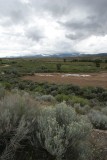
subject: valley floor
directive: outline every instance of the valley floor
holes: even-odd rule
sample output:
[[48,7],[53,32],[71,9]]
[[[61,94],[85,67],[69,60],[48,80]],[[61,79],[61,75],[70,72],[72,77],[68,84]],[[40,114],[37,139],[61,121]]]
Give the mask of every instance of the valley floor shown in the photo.
[[21,78],[24,80],[31,80],[35,82],[45,82],[59,84],[71,84],[78,85],[83,87],[84,86],[94,86],[107,88],[107,72],[98,72],[100,73],[95,73],[81,74],[83,73],[79,74],[72,74],[56,73],[37,73],[32,76],[25,76]]

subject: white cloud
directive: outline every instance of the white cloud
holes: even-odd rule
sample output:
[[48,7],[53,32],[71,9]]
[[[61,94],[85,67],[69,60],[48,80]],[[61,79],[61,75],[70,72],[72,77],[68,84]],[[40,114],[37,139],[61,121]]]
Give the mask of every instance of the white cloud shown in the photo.
[[78,52],[79,50],[80,52],[80,50],[85,53],[102,53],[107,52],[107,45],[106,47],[107,39],[107,35],[103,36],[92,36],[86,39],[81,41],[75,46]]
[[107,52],[107,44],[106,46],[107,38],[107,24],[106,20],[107,14],[106,8],[107,8],[107,0],[93,0],[90,4],[90,0],[74,0],[76,1],[68,0],[53,0],[55,1],[47,0],[5,0],[0,0],[0,57],[13,55],[40,54],[51,54],[55,52],[75,52],[75,51],[88,53]]

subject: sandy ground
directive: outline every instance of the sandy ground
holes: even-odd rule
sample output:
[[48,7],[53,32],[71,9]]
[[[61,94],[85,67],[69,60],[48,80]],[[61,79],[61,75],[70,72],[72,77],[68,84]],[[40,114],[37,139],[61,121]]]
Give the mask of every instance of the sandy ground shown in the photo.
[[0,66],[4,68],[6,67],[9,67],[11,65],[3,65],[5,66]]
[[82,74],[72,74],[56,73],[38,73],[32,76],[26,76],[21,78],[24,80],[31,80],[35,82],[46,82],[50,83],[63,84],[72,84],[82,86],[98,86],[102,87],[107,88],[107,72],[100,72],[102,73],[98,73]]
[[97,159],[98,160],[107,160],[107,131],[100,130],[94,129],[91,134],[91,135],[90,139],[91,137],[90,141],[92,142],[93,146],[97,147],[96,148],[96,150],[97,152],[95,153],[99,155]]

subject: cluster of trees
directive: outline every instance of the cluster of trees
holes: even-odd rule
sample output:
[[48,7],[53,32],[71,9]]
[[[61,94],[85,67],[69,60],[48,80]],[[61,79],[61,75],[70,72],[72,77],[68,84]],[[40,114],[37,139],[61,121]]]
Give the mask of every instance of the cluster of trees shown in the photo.
[[[107,63],[107,59],[104,60],[100,59],[72,59],[71,62],[93,62],[94,63],[96,67],[100,67],[101,65],[101,63]],[[64,62],[68,62],[70,60],[66,61],[68,60],[64,58],[63,61]]]

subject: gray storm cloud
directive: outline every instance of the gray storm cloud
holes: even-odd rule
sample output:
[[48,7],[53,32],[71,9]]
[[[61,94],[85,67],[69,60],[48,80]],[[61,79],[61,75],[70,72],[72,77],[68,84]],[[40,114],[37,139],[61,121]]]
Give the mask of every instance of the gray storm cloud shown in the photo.
[[25,33],[27,37],[34,41],[40,42],[39,41],[44,38],[44,33],[42,32],[43,31],[35,27],[32,27],[28,29]]
[[[47,0],[0,0],[0,45],[1,43],[0,55],[1,57],[2,52],[11,51],[15,50],[16,53],[20,51],[25,53],[26,51],[23,49],[28,47],[28,52],[36,52],[36,50],[43,51],[47,50],[48,51],[53,50],[62,52],[66,52],[66,49],[71,52],[75,50],[80,51],[80,52],[85,50],[85,52],[89,51],[90,43],[93,43],[94,43],[93,52],[97,51],[102,52],[104,47],[106,52],[107,48],[105,44],[107,32],[107,23],[106,19],[107,15],[107,0],[92,0],[94,1],[86,0],[53,0],[55,1]],[[97,38],[92,39],[92,42],[90,42],[90,38],[94,36],[97,37],[101,37],[102,39],[101,43],[97,41]],[[83,48],[82,43],[87,39],[87,48]],[[18,51],[12,48],[14,42],[17,47]],[[35,46],[34,40],[37,44]],[[43,41],[41,46],[41,40]],[[19,36],[12,36],[17,35]],[[8,43],[9,40],[9,45]]]
[[[5,0],[0,3],[3,4],[2,9],[6,6],[6,10],[4,12],[4,16],[10,17],[11,21],[13,21],[13,23],[19,23],[23,22],[29,18],[28,16],[30,11],[33,9],[36,11],[43,13],[44,12],[48,12],[52,13],[52,17],[53,16],[59,15],[60,17],[64,15],[68,16],[68,15],[70,11],[73,15],[72,11],[74,6],[74,8],[79,8],[81,13],[81,8],[88,8],[93,15],[87,17],[81,21],[79,19],[75,21],[76,20],[69,20],[62,24],[71,31],[79,32],[79,30],[83,33],[79,34],[77,32],[76,37],[79,35],[84,34],[84,37],[89,35],[92,34],[96,34],[94,35],[100,34],[104,35],[104,32],[106,35],[106,29],[105,25],[107,26],[106,22],[106,18],[105,14],[107,14],[106,7],[104,6],[107,6],[107,1],[103,0],[101,1],[103,2],[96,0],[91,3],[90,2],[89,0],[76,0],[75,3],[71,0],[61,0],[57,1],[57,0],[52,1],[46,0],[43,1],[39,0],[39,2],[36,0],[35,1],[31,0],[30,3],[31,4],[25,4],[20,1],[14,0],[10,0],[10,3],[5,3]],[[104,14],[100,14],[103,13],[104,11]],[[33,5],[34,3],[34,7]],[[31,9],[30,7],[31,5]],[[3,12],[2,13],[3,15]]]
[[73,32],[76,34],[70,34],[72,33],[67,34],[66,37],[71,39],[74,40],[78,39],[80,40],[81,38],[84,39],[92,35],[99,36],[105,36],[107,33],[107,29],[106,31],[107,26],[106,22],[104,26],[104,23],[103,23],[98,20],[96,20],[96,17],[87,17],[87,19],[80,21],[74,21],[73,23],[72,19],[70,22],[70,20],[66,22],[62,23],[62,25],[66,28],[68,28],[69,32]]

